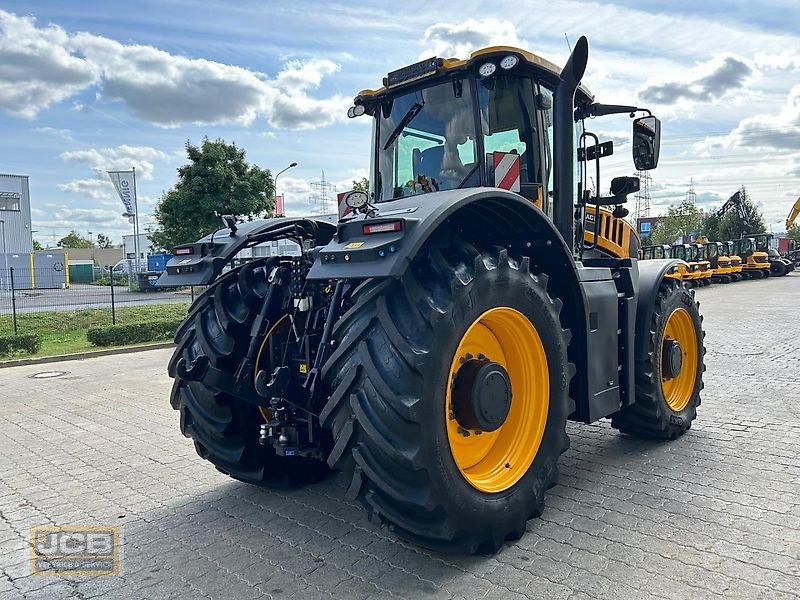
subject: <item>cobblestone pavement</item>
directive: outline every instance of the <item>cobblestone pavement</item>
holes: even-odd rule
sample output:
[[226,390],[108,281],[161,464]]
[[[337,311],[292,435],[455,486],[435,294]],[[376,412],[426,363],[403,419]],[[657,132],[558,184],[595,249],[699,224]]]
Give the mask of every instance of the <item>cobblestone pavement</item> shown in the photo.
[[[800,274],[783,279],[740,283],[699,290],[708,336],[706,387],[698,421],[688,434],[672,444],[643,441],[619,435],[604,422],[590,426],[569,424],[572,447],[562,458],[562,483],[549,492],[543,518],[529,522],[526,536],[491,557],[456,557],[433,554],[395,540],[390,532],[371,526],[362,510],[342,500],[343,482],[337,477],[301,490],[264,490],[229,480],[195,455],[192,445],[178,432],[178,414],[168,406],[167,350],[0,370],[0,518],[0,598],[299,598],[615,598],[797,598],[800,585],[800,408],[798,404]],[[30,525],[119,524],[124,540],[120,577],[63,579],[29,576],[27,538]],[[30,379],[34,373],[57,370],[68,372],[55,379]]]

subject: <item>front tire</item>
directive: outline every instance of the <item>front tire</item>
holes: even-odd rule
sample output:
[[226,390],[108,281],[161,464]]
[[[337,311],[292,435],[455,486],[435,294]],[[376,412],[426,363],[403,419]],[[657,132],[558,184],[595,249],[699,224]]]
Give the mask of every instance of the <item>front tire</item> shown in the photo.
[[676,439],[687,431],[696,417],[696,411],[701,402],[700,395],[703,385],[705,347],[699,303],[695,299],[693,292],[666,279],[661,284],[647,332],[636,332],[648,336],[647,349],[644,358],[637,358],[635,378],[636,390],[635,402],[612,417],[612,426],[625,433],[646,437],[665,439]]
[[[176,348],[168,368],[169,375],[175,379],[170,396],[171,407],[180,412],[180,428],[183,435],[193,440],[197,454],[214,465],[220,471],[234,478],[251,484],[285,486],[318,481],[328,472],[325,462],[297,457],[282,457],[277,455],[272,447],[259,444],[260,424],[266,422],[257,406],[221,387],[208,371],[198,380],[182,377],[179,362],[189,366],[195,361],[208,361],[209,366],[234,379],[240,365],[247,354],[252,324],[266,300],[270,285],[267,280],[275,260],[251,262],[220,277],[192,306],[188,317],[176,333]],[[267,313],[268,320],[274,324],[286,313],[284,297],[274,296]]]
[[[512,259],[501,249],[481,253],[463,242],[425,246],[401,280],[369,282],[359,294],[352,309],[337,324],[333,334],[339,345],[322,372],[332,394],[320,418],[333,429],[335,444],[328,463],[343,470],[349,482],[348,498],[357,498],[377,521],[390,526],[398,535],[428,548],[455,553],[495,552],[506,539],[519,538],[525,531],[527,520],[542,513],[545,490],[555,485],[558,476],[557,459],[570,445],[565,430],[566,417],[575,407],[568,397],[568,385],[574,369],[567,361],[568,331],[561,328],[559,317],[561,301],[547,295],[547,275],[529,273],[528,258]],[[504,366],[510,381],[510,411],[497,431],[464,430],[458,407],[448,401],[455,394],[464,368],[482,360]],[[524,345],[513,341],[516,329],[534,331],[529,344],[540,343],[539,370],[525,370]],[[465,446],[475,442],[474,466],[470,466],[452,432],[461,428]],[[512,419],[526,407],[541,417],[521,425]],[[502,315],[520,327],[504,327],[498,315]],[[471,337],[475,327],[482,329],[479,337]],[[464,363],[453,378],[453,367]]]

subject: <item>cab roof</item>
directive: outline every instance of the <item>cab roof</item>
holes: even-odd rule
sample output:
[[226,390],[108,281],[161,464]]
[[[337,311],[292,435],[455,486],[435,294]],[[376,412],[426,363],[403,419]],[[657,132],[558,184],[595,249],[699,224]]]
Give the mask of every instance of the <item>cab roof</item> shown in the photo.
[[[420,81],[453,72],[462,71],[466,72],[474,70],[481,65],[492,60],[499,60],[508,55],[516,55],[520,62],[513,70],[523,69],[528,73],[533,74],[554,86],[558,83],[561,70],[557,65],[542,57],[526,50],[510,46],[490,46],[472,52],[468,59],[444,58],[433,57],[407,66],[392,72],[383,79],[383,86],[376,89],[366,89],[359,92],[355,99],[356,102],[417,86]],[[594,97],[585,86],[580,85],[576,97],[576,104],[591,103]],[[396,82],[390,83],[393,78]]]

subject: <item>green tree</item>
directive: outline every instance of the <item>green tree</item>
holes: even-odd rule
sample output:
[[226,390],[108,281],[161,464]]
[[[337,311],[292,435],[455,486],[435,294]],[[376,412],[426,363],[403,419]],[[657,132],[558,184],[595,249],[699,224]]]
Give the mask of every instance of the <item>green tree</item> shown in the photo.
[[35,240],[33,240],[33,249],[34,251],[43,250],[43,247],[39,241]]
[[352,189],[358,191],[369,192],[369,179],[365,177],[359,180],[353,180],[353,185]]
[[[722,241],[739,239],[744,232],[740,218],[736,209],[732,208],[723,215],[719,215],[719,209],[714,210],[705,220],[703,226],[703,233],[710,241]],[[750,234],[766,233],[766,225],[763,215],[749,195],[746,189],[743,185],[740,191],[750,225]]]
[[97,234],[95,245],[100,248],[109,248],[113,246],[111,239],[102,232]]
[[687,200],[683,200],[680,204],[670,206],[664,220],[659,223],[652,231],[649,238],[651,244],[671,244],[677,239],[683,236],[693,234],[698,232],[700,227],[700,215],[699,210],[695,204]]
[[63,248],[89,248],[93,246],[90,240],[81,236],[73,229],[69,234],[59,240],[56,246]]
[[158,226],[149,236],[155,246],[166,250],[182,243],[194,242],[222,226],[220,219],[222,215],[232,215],[238,218],[251,218],[274,212],[273,179],[269,171],[247,163],[245,159],[245,151],[233,144],[228,144],[221,140],[211,141],[206,137],[198,148],[187,141],[186,150],[189,162],[178,169],[178,180],[172,188],[162,195],[154,211]]

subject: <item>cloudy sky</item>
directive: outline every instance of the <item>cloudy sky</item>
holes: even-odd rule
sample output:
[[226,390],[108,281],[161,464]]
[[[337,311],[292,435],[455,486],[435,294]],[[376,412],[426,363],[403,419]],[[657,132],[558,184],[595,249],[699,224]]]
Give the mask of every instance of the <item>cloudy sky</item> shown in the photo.
[[[190,2],[186,0],[80,2],[0,0],[0,172],[30,175],[35,237],[46,244],[72,230],[108,233],[116,240],[130,228],[104,171],[137,166],[141,220],[147,225],[155,200],[174,183],[186,141],[199,142],[205,136],[236,142],[247,151],[248,159],[276,172],[293,161],[301,163],[279,179],[279,191],[287,194],[287,213],[309,212],[309,184],[320,179],[321,171],[343,191],[351,180],[368,174],[369,129],[364,119],[348,120],[344,114],[353,95],[360,89],[378,86],[385,72],[431,55],[464,56],[477,47],[501,43],[522,46],[560,64],[568,56],[567,42],[585,34],[590,39],[590,63],[584,82],[602,102],[646,105],[663,119],[662,160],[652,177],[652,215],[683,198],[692,177],[699,201],[708,207],[718,205],[742,184],[746,185],[777,232],[800,188],[800,6],[797,0],[718,0],[714,2],[633,0],[598,3],[559,0],[491,3],[462,0],[457,11],[429,2],[283,2],[256,0]],[[611,176],[631,173],[630,147],[622,144],[604,164],[604,188]],[[594,130],[621,143],[629,137],[629,121],[618,117],[595,120]]]

